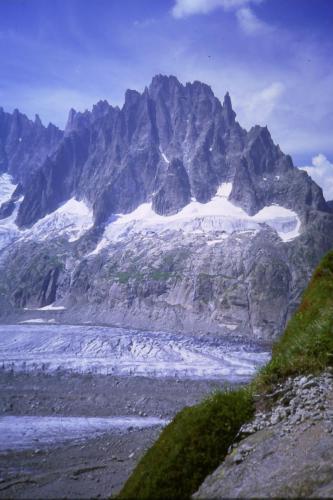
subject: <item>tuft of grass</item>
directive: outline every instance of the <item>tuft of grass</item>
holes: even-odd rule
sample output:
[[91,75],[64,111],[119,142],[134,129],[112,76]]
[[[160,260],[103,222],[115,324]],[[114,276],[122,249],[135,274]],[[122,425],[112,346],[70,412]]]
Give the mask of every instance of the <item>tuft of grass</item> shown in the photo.
[[147,452],[136,467],[135,471],[125,484],[118,498],[123,499],[137,498],[144,499],[185,499],[195,492],[206,476],[216,468],[227,454],[227,450],[234,440],[242,424],[251,419],[254,409],[250,392],[245,389],[241,390],[217,393],[196,406],[184,408],[163,431],[157,441]]
[[263,394],[277,382],[291,376],[306,373],[319,373],[329,366],[333,366],[333,250],[321,262],[304,294],[301,305],[289,323],[282,337],[274,344],[271,361],[261,370],[256,378],[247,388],[216,394],[200,404],[192,407],[183,409],[163,431],[157,441],[145,454],[124,486],[118,498],[125,499],[188,499],[198,488],[207,475],[211,473],[223,461],[229,447],[233,443],[240,428],[246,421],[250,420],[254,412],[253,394]]
[[166,281],[173,276],[173,273],[171,272],[165,271],[161,271],[157,269],[155,269],[151,272],[150,277],[151,279],[155,281]]
[[131,273],[127,271],[119,271],[115,276],[117,281],[122,284],[127,284],[131,277]]

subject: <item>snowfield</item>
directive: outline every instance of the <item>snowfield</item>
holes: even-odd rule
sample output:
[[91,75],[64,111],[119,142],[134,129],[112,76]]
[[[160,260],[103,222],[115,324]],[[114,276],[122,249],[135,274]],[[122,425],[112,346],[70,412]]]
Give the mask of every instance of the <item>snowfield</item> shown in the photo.
[[[232,189],[232,183],[223,183],[219,188],[215,196],[207,203],[200,203],[193,199],[189,204],[176,214],[168,216],[161,216],[154,212],[151,203],[144,203],[132,212],[127,214],[117,214],[112,217],[112,221],[107,225],[102,238],[90,255],[97,254],[112,242],[126,238],[130,234],[140,234],[150,230],[162,233],[166,231],[181,231],[185,233],[200,233],[208,236],[213,232],[218,231],[227,235],[237,232],[249,232],[249,237],[259,231],[265,223],[277,232],[282,241],[289,241],[299,236],[301,223],[298,215],[294,212],[281,206],[273,205],[262,209],[255,216],[249,216],[243,209],[232,204],[228,199]],[[72,198],[52,213],[47,215],[36,223],[31,229],[19,230],[15,223],[17,212],[22,199],[17,202],[16,207],[12,215],[6,219],[0,220],[0,250],[6,247],[16,240],[37,240],[42,241],[60,236],[65,238],[70,242],[76,241],[88,231],[93,225],[93,213],[84,201]],[[8,200],[16,187],[11,181],[11,177],[4,173],[0,178],[0,204]],[[215,243],[226,238],[223,236],[218,239],[214,238]],[[162,151],[161,152],[164,161],[169,162]]]
[[[253,216],[249,216],[243,209],[232,204],[228,199],[232,189],[232,183],[223,183],[219,188],[215,196],[208,202],[203,204],[193,200],[179,212],[173,215],[162,216],[154,212],[151,203],[144,203],[132,212],[127,214],[117,214],[106,228],[103,237],[91,254],[97,254],[113,241],[126,238],[130,233],[143,234],[148,230],[160,233],[167,231],[181,231],[185,233],[192,233],[199,232],[206,235],[218,231],[227,235],[236,232],[248,231],[250,236],[260,230],[262,224],[266,224],[276,231],[283,242],[289,241],[299,236],[301,223],[297,214],[293,211],[277,205],[265,207]],[[224,239],[225,235],[214,242],[219,242]]]
[[93,214],[84,201],[78,201],[73,198],[69,200],[55,211],[41,219],[29,230],[24,232],[29,234],[24,235],[33,239],[44,240],[60,236],[64,236],[71,242],[78,240],[87,231],[93,226]]
[[124,375],[137,375],[159,377],[170,377],[203,378],[209,379],[220,378],[230,381],[241,381],[249,379],[270,357],[267,351],[243,344],[229,343],[220,339],[209,340],[160,332],[156,333],[94,326],[80,326],[28,324],[20,325],[0,325],[0,368],[5,370],[54,372],[58,369],[73,372]]
[[[8,246],[16,240],[34,240],[43,241],[57,237],[65,237],[69,242],[73,242],[77,240],[82,236],[93,226],[93,214],[84,201],[78,201],[73,198],[69,200],[56,210],[38,221],[32,228],[21,230],[16,226],[15,222],[20,203],[23,199],[23,196],[16,204],[14,211],[11,216],[0,220],[0,251]],[[16,187],[12,182],[9,175],[5,174],[0,176],[0,205],[9,200]]]
[[11,177],[9,174],[3,173],[5,174],[0,175],[0,205],[8,201],[9,201],[17,186],[17,185],[13,184]]

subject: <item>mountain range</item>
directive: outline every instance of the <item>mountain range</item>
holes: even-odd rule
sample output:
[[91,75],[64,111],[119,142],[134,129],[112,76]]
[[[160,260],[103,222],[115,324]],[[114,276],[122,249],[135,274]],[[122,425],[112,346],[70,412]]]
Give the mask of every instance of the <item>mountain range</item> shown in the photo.
[[147,329],[218,334],[272,340],[283,331],[286,321],[299,303],[301,294],[314,268],[324,253],[333,246],[333,203],[325,201],[321,188],[303,171],[298,169],[273,141],[267,128],[256,125],[247,132],[238,124],[228,92],[221,103],[208,85],[200,82],[182,84],[173,76],[156,75],[143,93],[127,89],[123,108],[115,107],[102,100],[83,114],[71,109],[64,132],[51,124],[44,128],[38,116],[32,122],[17,110],[10,114],[0,109],[0,319],[60,321],[69,322],[96,322]]

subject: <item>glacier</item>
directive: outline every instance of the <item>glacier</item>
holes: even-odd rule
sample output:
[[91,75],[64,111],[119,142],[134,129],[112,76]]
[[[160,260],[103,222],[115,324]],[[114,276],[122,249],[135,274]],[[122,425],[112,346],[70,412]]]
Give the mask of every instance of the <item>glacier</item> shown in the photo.
[[249,380],[260,366],[267,362],[270,354],[267,350],[254,344],[238,343],[219,338],[195,337],[159,332],[150,332],[98,326],[81,326],[38,324],[22,324],[20,325],[0,325],[0,369],[21,372],[37,372],[53,373],[60,370],[81,373],[88,373],[158,377],[221,379],[233,382],[241,382]]
[[31,449],[35,449],[37,444],[41,447],[57,444],[61,444],[67,441],[81,442],[86,439],[94,438],[110,431],[123,432],[131,429],[142,429],[147,427],[162,426],[166,425],[168,421],[164,419],[153,417],[130,417],[126,416],[120,417],[74,417],[52,416],[0,416],[0,452],[7,452],[11,450],[19,451]]

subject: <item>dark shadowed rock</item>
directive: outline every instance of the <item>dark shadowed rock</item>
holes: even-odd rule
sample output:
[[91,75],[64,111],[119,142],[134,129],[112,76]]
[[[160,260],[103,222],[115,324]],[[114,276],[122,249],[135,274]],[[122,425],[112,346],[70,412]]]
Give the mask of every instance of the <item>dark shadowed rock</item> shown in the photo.
[[188,176],[183,164],[180,160],[175,159],[171,161],[168,167],[165,178],[159,190],[153,198],[153,203],[152,205],[155,212],[161,215],[170,215],[177,212],[190,202],[191,194]]

